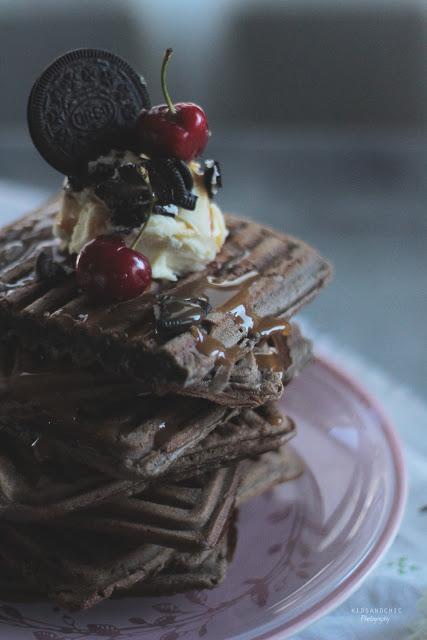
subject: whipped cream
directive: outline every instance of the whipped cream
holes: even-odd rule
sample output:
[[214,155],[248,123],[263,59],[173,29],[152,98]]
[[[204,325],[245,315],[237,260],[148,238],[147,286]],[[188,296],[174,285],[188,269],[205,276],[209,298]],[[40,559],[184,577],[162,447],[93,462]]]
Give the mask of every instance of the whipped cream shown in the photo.
[[[213,260],[223,245],[228,234],[223,215],[219,207],[210,200],[203,179],[203,173],[198,163],[192,162],[189,166],[193,176],[194,184],[193,191],[198,197],[194,212],[179,207],[175,216],[170,217],[159,214],[152,214],[135,248],[148,258],[151,264],[153,278],[174,281],[187,273],[203,270],[206,265]],[[59,212],[54,225],[54,233],[61,239],[63,248],[72,253],[78,253],[86,243],[101,234],[111,233],[118,230],[112,223],[109,209],[95,194],[90,186],[78,192],[64,189]],[[128,235],[130,245],[138,233],[137,229]],[[130,153],[126,160],[132,162],[138,157]],[[105,163],[106,157],[99,160]]]

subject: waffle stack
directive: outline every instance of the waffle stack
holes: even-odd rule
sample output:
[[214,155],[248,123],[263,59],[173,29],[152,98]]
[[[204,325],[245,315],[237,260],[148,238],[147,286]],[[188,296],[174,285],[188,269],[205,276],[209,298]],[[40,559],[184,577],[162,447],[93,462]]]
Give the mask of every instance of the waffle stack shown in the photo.
[[276,406],[284,387],[311,358],[311,345],[290,320],[301,306],[313,298],[329,278],[330,267],[315,251],[297,239],[276,233],[252,222],[228,217],[229,235],[222,250],[205,270],[180,278],[177,283],[157,282],[149,292],[126,302],[96,305],[78,290],[72,269],[51,260],[59,244],[52,234],[52,221],[59,205],[56,199],[2,231],[0,238],[1,413],[0,418],[0,562],[9,590],[46,595],[69,609],[87,608],[115,593],[156,594],[215,586],[223,577],[235,543],[233,516],[236,506],[281,481],[294,477],[301,471],[286,445],[295,432],[295,424]]

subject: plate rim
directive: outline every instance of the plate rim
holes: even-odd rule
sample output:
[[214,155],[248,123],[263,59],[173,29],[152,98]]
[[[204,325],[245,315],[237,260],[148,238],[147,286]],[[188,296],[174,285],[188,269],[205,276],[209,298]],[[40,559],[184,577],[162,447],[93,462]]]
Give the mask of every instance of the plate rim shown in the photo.
[[280,625],[269,631],[262,631],[259,635],[249,636],[252,640],[283,640],[304,629],[335,609],[351,596],[375,568],[381,559],[389,549],[396,536],[404,514],[407,499],[408,487],[407,471],[402,443],[393,422],[381,404],[372,394],[338,363],[320,351],[316,353],[313,361],[326,369],[343,382],[356,395],[366,404],[371,407],[379,419],[379,423],[389,447],[393,463],[396,488],[388,521],[375,544],[357,568],[347,576],[343,582],[318,603],[313,605],[309,610],[300,613],[294,620]]

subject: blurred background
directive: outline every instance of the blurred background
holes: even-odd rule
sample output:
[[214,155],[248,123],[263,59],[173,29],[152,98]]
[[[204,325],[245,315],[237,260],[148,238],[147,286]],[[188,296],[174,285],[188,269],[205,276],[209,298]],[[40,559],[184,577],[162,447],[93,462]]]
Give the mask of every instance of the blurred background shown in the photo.
[[332,260],[336,273],[334,282],[304,314],[312,325],[369,358],[416,391],[427,396],[427,218],[426,214],[427,28],[427,0],[292,0],[109,0],[97,1],[0,0],[0,221],[7,221],[58,188],[62,177],[47,166],[32,147],[26,127],[26,101],[33,82],[44,66],[67,49],[85,46],[110,49],[128,59],[147,79],[153,103],[161,101],[159,71],[164,48],[171,45],[176,51],[168,74],[173,99],[199,102],[207,112],[213,134],[206,154],[222,161],[225,180],[221,201],[223,208],[304,237]]

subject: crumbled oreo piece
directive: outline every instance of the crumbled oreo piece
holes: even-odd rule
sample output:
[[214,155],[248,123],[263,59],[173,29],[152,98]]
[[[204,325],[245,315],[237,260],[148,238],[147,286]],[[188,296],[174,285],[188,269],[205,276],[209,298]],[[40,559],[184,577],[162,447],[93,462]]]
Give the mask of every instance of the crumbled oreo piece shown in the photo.
[[191,193],[186,193],[181,197],[180,202],[180,206],[185,209],[193,211],[195,209],[197,201],[197,197],[195,194]]
[[193,179],[192,174],[188,166],[185,162],[181,160],[175,159],[175,166],[180,173],[183,179],[185,186],[188,191],[192,191],[194,182]]
[[59,57],[46,69],[35,83],[29,98],[27,115],[30,133],[36,147],[44,159],[54,168],[66,175],[77,175],[87,169],[87,163],[114,148],[130,148],[132,136],[139,112],[144,108],[150,108],[150,101],[144,79],[124,60],[110,52],[94,49],[77,49]]
[[88,180],[86,175],[71,175],[67,176],[67,180],[64,189],[69,192],[81,192],[88,184]]
[[205,160],[204,165],[205,165],[204,176],[204,181],[208,194],[211,199],[217,194],[219,188],[222,188],[222,174],[220,166],[218,161],[214,160]]
[[118,176],[126,183],[131,186],[143,186],[147,188],[147,184],[146,177],[140,166],[132,162],[133,163],[127,163],[120,165],[117,169]]
[[63,279],[71,275],[74,271],[74,266],[70,260],[70,257],[61,256],[58,251],[51,247],[44,247],[39,253],[36,259],[35,268],[36,275],[39,280],[50,281],[54,281]]
[[112,221],[115,226],[130,229],[141,226],[147,219],[151,212],[172,217],[176,215],[178,206],[193,211],[196,205],[197,196],[190,191],[193,185],[191,173],[187,166],[182,161],[172,158],[157,158],[155,159],[143,159],[139,162],[130,162],[116,166],[105,164],[105,172],[102,163],[97,164],[96,170],[100,167],[100,172],[95,171],[90,174],[89,178],[94,184],[95,193],[106,205],[112,213]]
[[175,218],[178,212],[178,207],[175,205],[169,204],[171,205],[155,205],[153,209],[153,213],[166,216],[167,217]]
[[142,225],[147,219],[151,210],[152,202],[152,193],[149,185],[139,167],[133,163],[128,163],[118,168],[117,173],[105,181],[101,182],[95,186],[95,194],[102,200],[103,200],[112,213],[112,221],[115,226],[119,226],[131,229]]
[[192,193],[193,181],[190,171],[185,163],[180,160],[173,158],[154,158],[143,162],[148,172],[151,184],[157,203],[161,205],[167,205],[172,204],[193,211],[196,205],[197,197]]
[[154,311],[156,322],[156,332],[161,337],[170,337],[181,333],[187,330],[192,326],[200,324],[212,308],[207,298],[203,297],[183,298],[165,294],[159,298],[158,303],[155,307]]
[[92,183],[98,183],[112,178],[115,172],[115,167],[113,164],[105,162],[97,162],[94,168],[89,172],[89,178]]

